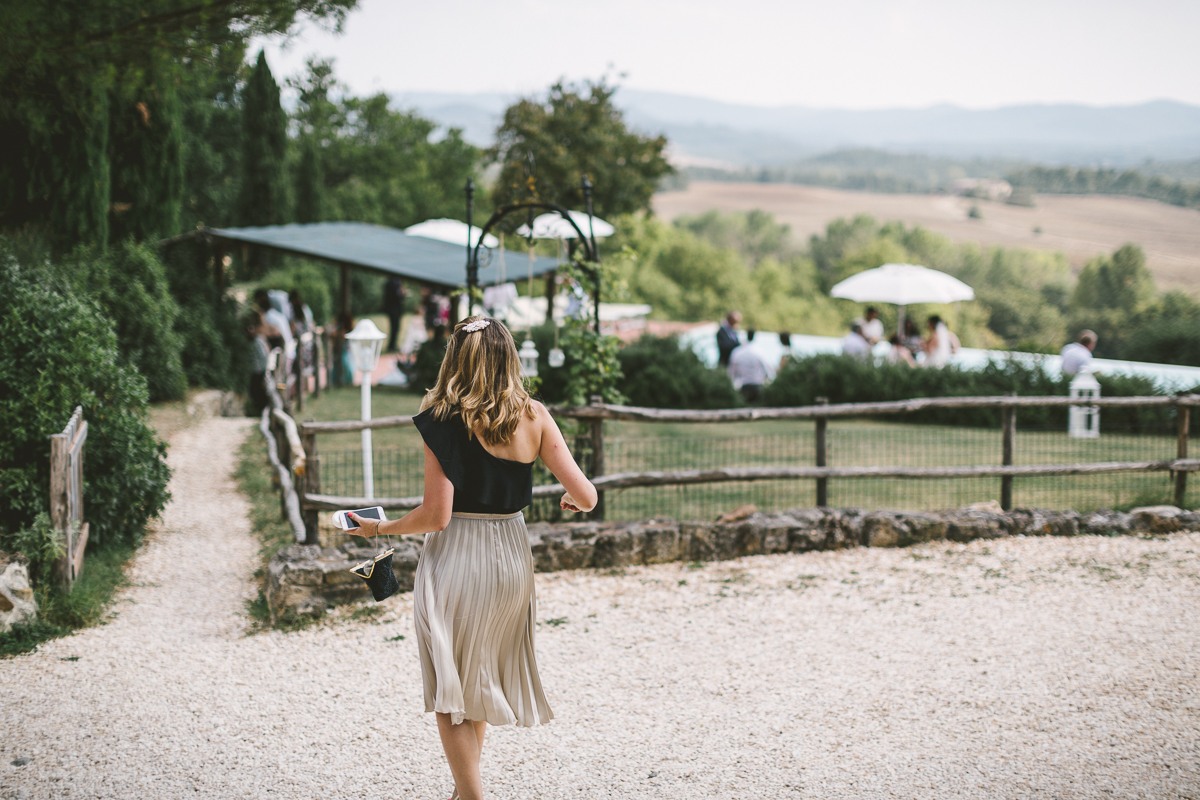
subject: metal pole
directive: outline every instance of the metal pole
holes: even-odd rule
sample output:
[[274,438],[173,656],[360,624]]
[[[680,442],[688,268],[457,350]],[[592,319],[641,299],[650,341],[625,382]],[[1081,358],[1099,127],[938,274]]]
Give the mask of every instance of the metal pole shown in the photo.
[[[592,474],[588,477],[595,478],[604,474],[605,465],[604,460],[604,452],[603,419],[592,419],[591,424]],[[590,514],[589,519],[603,521],[605,513],[605,493],[600,489],[597,493],[597,504]],[[591,395],[590,400],[591,405],[600,405],[604,401],[600,395]]]
[[[1190,418],[1190,408],[1186,406],[1177,406],[1177,459],[1187,459]],[[1175,472],[1174,504],[1182,509],[1186,498],[1188,471],[1180,470]]]
[[[827,467],[827,417],[815,417],[815,467]],[[816,478],[816,507],[828,507],[828,502],[827,492],[828,484],[828,478]],[[819,405],[828,405],[828,397],[817,397],[815,402]]]
[[[362,432],[364,496],[368,499],[374,499],[372,437],[370,428],[364,428]],[[371,418],[371,389],[370,372],[363,371],[361,383],[361,419],[368,422]]]
[[589,224],[589,259],[594,263],[594,292],[595,326],[596,331],[599,335],[601,329],[600,311],[601,297],[601,281],[598,269],[599,257],[594,235],[592,190],[593,185],[585,173],[582,179],[582,187],[585,198]]
[[[1015,407],[1004,407],[1002,411],[1002,465],[1008,466],[1014,464],[1014,458],[1016,423]],[[1013,504],[1013,476],[1002,476],[1000,506],[1005,511],[1011,511]],[[1014,397],[1016,392],[1007,394]]]
[[466,210],[466,222],[468,227],[467,238],[467,260],[468,308],[467,313],[468,317],[473,315],[475,290],[478,278],[477,251],[471,244],[471,231],[473,216],[473,197],[475,189],[475,185],[472,178],[468,178],[465,187],[467,205]]

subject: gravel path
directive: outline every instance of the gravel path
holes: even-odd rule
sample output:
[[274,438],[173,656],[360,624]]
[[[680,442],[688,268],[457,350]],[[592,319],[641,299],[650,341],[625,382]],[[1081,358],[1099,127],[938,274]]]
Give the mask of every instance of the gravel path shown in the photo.
[[[539,659],[557,721],[542,729],[493,729],[483,765],[494,798],[993,798],[1200,797],[1200,534],[1178,534],[1165,538],[1024,539],[748,558],[694,569],[675,564],[610,573],[580,572],[539,576]],[[451,787],[431,716],[423,713],[409,597],[389,599],[377,620],[355,621],[349,608],[304,633],[247,635],[243,611],[257,550],[229,474],[247,422],[212,418],[176,435],[171,453],[174,501],[136,564],[133,587],[122,596],[112,623],[47,644],[34,654],[0,662],[0,797],[119,798],[446,798]]]

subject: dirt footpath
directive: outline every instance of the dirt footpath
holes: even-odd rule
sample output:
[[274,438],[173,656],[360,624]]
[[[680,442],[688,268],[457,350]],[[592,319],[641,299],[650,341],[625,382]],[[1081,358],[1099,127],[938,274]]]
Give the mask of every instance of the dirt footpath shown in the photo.
[[[1044,538],[758,557],[692,568],[676,564],[609,572],[538,575],[538,658],[556,720],[540,730],[493,729],[484,758],[484,780],[494,798],[991,798],[1200,797],[1200,534],[1160,538]],[[451,786],[431,715],[424,714],[408,596],[388,600],[377,618],[357,621],[349,608],[306,632],[248,634],[244,610],[259,549],[247,529],[246,506],[230,478],[240,440],[256,433],[246,421],[216,418],[177,433],[171,449],[174,500],[142,554],[110,623],[43,646],[36,653],[0,662],[0,798],[448,798]]]

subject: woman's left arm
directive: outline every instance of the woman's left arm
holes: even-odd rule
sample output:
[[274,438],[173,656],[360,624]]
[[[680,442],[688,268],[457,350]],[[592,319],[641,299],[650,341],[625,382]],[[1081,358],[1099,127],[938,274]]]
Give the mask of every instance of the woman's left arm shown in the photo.
[[382,536],[399,536],[407,534],[424,533],[443,530],[449,523],[452,515],[454,487],[443,471],[440,463],[429,447],[425,445],[424,495],[422,503],[400,519],[382,522],[363,518],[350,514],[351,518],[359,524],[360,528],[350,532],[350,535],[366,537]]

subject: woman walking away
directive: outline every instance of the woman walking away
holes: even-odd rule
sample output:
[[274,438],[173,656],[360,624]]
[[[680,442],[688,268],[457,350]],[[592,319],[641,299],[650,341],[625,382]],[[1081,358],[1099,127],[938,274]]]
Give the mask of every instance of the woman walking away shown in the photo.
[[399,520],[380,523],[354,516],[364,537],[428,532],[414,582],[414,616],[427,712],[436,712],[439,734],[456,786],[454,798],[477,800],[483,796],[479,765],[487,724],[531,726],[553,718],[543,692],[534,654],[535,601],[532,556],[521,511],[532,499],[532,465],[539,456],[566,490],[559,504],[568,511],[591,511],[597,500],[596,490],[576,465],[554,420],[543,406],[529,397],[521,381],[517,348],[505,325],[489,318],[472,317],[454,326],[435,387],[427,393],[414,421],[425,442],[424,503]]

